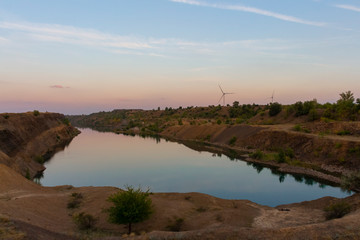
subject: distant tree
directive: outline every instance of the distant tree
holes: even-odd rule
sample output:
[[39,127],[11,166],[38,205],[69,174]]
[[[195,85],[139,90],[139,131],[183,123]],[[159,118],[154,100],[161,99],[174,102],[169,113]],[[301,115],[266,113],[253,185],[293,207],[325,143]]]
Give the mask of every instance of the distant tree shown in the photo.
[[338,104],[344,102],[349,103],[353,103],[355,101],[353,93],[350,91],[346,91],[348,92],[344,92],[340,94],[339,94],[341,98],[337,101]]
[[112,195],[107,199],[115,205],[108,209],[109,215],[109,222],[117,224],[128,224],[128,233],[131,234],[131,228],[133,223],[141,222],[149,218],[153,211],[152,206],[152,202],[149,196],[150,195],[149,190],[143,192],[140,187],[136,189],[131,186],[126,186],[126,191],[121,191]]
[[269,113],[270,116],[275,116],[279,113],[280,113],[282,109],[282,105],[280,103],[276,102],[274,104],[273,102],[270,106]]
[[340,94],[340,98],[337,102],[336,107],[338,118],[342,119],[345,118],[351,118],[353,114],[354,114],[356,110],[356,106],[354,102],[355,100],[353,93],[351,91],[347,91]]
[[234,109],[235,108],[239,107],[239,102],[238,101],[234,101],[233,104]]

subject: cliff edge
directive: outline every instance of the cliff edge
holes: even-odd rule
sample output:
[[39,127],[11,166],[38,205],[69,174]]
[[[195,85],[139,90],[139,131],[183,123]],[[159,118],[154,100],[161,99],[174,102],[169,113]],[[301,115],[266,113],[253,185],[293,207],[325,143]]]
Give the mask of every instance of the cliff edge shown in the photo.
[[76,128],[72,127],[64,115],[55,113],[40,113],[36,111],[32,112],[11,114],[6,113],[0,114],[0,163],[5,164],[27,178],[32,178],[43,171],[45,168],[42,164],[54,155],[58,151],[64,149],[79,132]]

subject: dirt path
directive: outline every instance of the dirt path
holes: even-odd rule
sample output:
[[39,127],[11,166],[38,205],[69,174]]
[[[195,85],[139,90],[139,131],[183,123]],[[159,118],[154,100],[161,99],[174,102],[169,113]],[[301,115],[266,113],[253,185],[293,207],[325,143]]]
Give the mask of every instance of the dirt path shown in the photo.
[[273,130],[278,130],[288,132],[301,134],[305,135],[310,136],[321,138],[334,140],[345,141],[360,142],[360,137],[352,136],[347,135],[343,136],[338,135],[334,134],[327,134],[321,135],[313,133],[309,133],[294,131],[293,129],[296,124],[277,124],[275,125],[261,125],[262,127],[267,128]]

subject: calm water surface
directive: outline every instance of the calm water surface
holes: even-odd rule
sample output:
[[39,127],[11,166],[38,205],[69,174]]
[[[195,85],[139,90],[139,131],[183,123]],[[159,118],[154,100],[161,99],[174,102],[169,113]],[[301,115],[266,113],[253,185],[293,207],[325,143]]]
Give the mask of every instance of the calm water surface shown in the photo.
[[309,178],[297,177],[285,174],[279,175],[270,169],[251,165],[239,160],[231,160],[224,155],[220,156],[207,152],[198,152],[180,144],[163,140],[158,143],[155,139],[118,135],[111,133],[103,133],[88,129],[81,129],[82,133],[75,138],[65,150],[56,154],[46,165],[46,170],[41,181],[42,185],[47,186],[63,185],[67,184],[75,186],[111,186],[122,187],[126,184],[136,186],[149,187],[154,192],[200,192],[227,199],[247,199],[257,203],[272,206],[315,199],[326,196],[343,197],[348,195],[339,189],[319,183]]

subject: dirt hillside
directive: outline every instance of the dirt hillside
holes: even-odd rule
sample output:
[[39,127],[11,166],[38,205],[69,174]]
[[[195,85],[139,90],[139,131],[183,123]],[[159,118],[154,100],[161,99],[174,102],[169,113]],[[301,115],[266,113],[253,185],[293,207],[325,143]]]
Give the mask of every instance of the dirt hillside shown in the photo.
[[12,168],[24,176],[33,177],[38,173],[44,170],[42,163],[51,157],[55,152],[64,148],[79,132],[79,131],[70,125],[66,118],[62,114],[50,113],[39,113],[27,112],[29,113],[11,114],[0,114],[0,162]]

